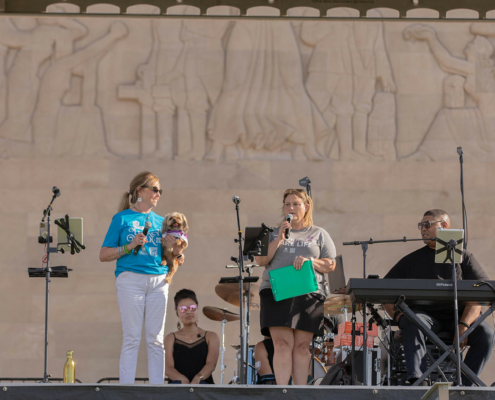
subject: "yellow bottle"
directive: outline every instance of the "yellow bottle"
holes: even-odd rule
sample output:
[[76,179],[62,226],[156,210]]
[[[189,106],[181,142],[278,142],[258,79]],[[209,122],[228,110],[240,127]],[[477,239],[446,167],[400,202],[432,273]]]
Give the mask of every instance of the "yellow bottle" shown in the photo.
[[73,359],[73,351],[68,351],[67,354],[67,359],[64,366],[63,377],[64,384],[65,383],[75,383],[75,363]]

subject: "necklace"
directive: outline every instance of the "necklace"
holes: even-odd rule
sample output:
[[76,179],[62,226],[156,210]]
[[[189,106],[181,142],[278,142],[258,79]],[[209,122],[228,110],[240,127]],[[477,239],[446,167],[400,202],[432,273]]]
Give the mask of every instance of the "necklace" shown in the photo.
[[133,208],[135,212],[137,212],[141,214],[145,214],[147,215],[146,217],[145,224],[148,221],[150,213],[151,213],[151,209],[146,213],[147,212],[143,212],[138,209],[137,208],[135,204],[134,203],[131,207]]
[[192,343],[194,340],[194,338],[201,338],[200,330],[198,326],[197,329],[197,333],[193,337],[192,339],[188,337],[187,338],[190,343]]

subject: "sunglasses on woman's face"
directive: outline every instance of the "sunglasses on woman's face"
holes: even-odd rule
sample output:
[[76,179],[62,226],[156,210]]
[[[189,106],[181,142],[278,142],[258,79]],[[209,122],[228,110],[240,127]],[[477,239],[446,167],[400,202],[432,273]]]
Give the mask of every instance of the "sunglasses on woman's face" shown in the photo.
[[189,308],[189,311],[194,312],[197,310],[197,305],[195,304],[188,306],[182,306],[178,307],[178,309],[181,313],[185,313]]
[[162,195],[163,190],[158,188],[159,187],[154,186],[150,187],[151,186],[142,186],[142,188],[149,188],[153,191],[155,192],[153,193],[160,193],[158,194]]

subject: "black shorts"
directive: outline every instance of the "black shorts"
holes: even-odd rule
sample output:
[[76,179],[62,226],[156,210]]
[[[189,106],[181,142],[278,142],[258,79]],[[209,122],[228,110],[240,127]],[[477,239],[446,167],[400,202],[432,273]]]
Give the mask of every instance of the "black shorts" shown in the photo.
[[276,302],[271,289],[263,289],[260,293],[260,320],[261,332],[263,336],[270,336],[269,327],[284,327],[313,333],[317,336],[323,336],[324,332],[324,316],[323,314],[324,296],[316,293],[312,293]]

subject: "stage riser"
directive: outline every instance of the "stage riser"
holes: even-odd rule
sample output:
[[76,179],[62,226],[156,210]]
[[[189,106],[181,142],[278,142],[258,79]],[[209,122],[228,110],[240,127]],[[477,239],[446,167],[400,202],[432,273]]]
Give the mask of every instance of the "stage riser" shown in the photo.
[[[105,384],[101,385],[23,384],[12,384],[0,383],[0,400],[137,400],[166,400],[170,399],[191,400],[248,400],[259,399],[282,400],[328,400],[332,399],[345,400],[419,400],[426,392],[426,388],[397,387],[393,388],[383,387],[305,387],[297,388],[292,386],[252,387],[231,386],[227,387],[195,385],[182,386],[178,385],[155,386],[147,385],[121,385]],[[461,400],[495,400],[495,388],[451,388],[449,393],[450,399]]]

